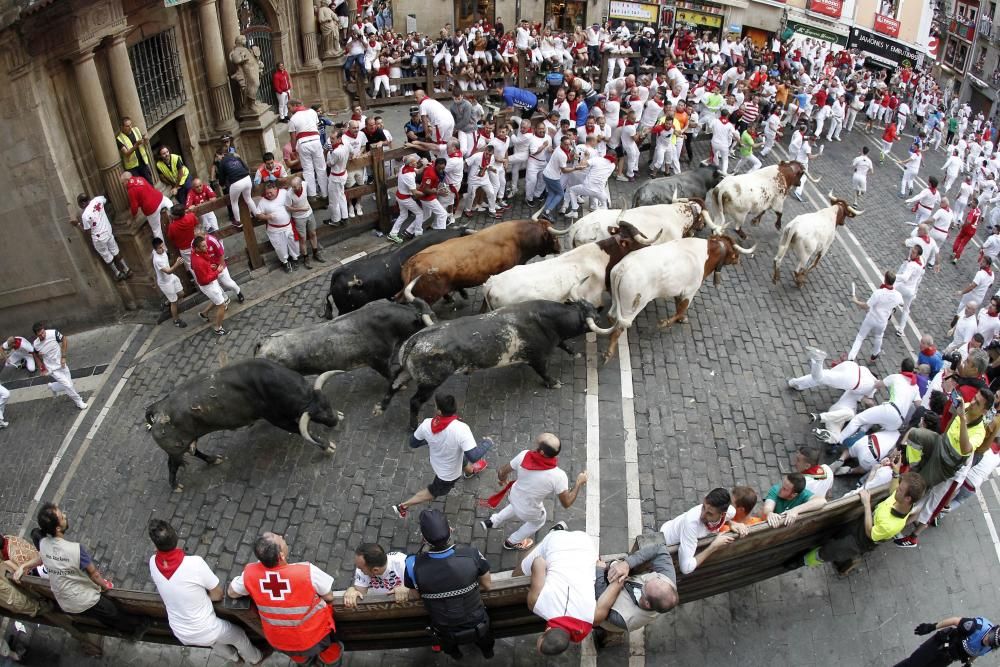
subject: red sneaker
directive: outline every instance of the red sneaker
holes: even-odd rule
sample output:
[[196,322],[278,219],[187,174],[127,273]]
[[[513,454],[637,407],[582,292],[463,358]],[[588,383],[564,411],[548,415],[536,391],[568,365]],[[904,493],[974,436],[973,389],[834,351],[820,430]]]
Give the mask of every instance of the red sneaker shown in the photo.
[[391,507],[392,511],[396,514],[398,518],[402,519],[406,518],[408,514],[408,510],[404,504],[400,503],[401,504],[392,505]]

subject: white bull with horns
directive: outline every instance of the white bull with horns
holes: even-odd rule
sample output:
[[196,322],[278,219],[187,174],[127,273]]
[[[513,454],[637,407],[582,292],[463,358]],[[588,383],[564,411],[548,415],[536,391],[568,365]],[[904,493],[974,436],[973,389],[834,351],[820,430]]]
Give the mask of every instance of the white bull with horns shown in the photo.
[[564,230],[552,229],[554,234],[561,237],[568,236],[570,245],[575,248],[585,244],[609,238],[609,226],[616,225],[619,219],[631,224],[647,238],[658,238],[657,243],[661,244],[684,237],[698,231],[712,221],[705,202],[699,199],[677,199],[675,190],[674,203],[644,206],[627,209],[601,209],[591,212]]
[[794,282],[797,287],[802,287],[808,274],[815,268],[820,260],[830,249],[836,236],[836,228],[845,224],[847,217],[854,217],[864,212],[849,205],[847,201],[834,197],[831,190],[828,195],[831,206],[795,217],[782,231],[777,252],[774,261],[773,283],[778,284],[780,277],[780,265],[789,249],[793,250],[799,261],[793,273]]
[[799,185],[804,175],[816,184],[820,180],[808,175],[799,161],[783,161],[778,164],[769,166],[747,174],[728,176],[708,194],[708,202],[717,223],[725,229],[730,220],[735,220],[735,232],[742,238],[747,238],[741,227],[747,215],[752,214],[751,224],[757,225],[768,210],[774,211],[776,215],[775,227],[780,230],[784,203],[791,190]]

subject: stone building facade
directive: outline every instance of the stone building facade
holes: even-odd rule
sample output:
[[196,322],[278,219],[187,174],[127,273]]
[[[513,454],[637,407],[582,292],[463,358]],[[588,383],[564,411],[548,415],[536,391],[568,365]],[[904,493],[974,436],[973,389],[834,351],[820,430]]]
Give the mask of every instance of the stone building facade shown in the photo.
[[[232,134],[241,152],[252,166],[264,150],[280,150],[274,130],[277,115],[267,103],[273,97],[269,73],[279,61],[291,71],[295,96],[308,102],[321,101],[330,109],[347,108],[342,72],[343,57],[321,58],[314,0],[0,0],[0,96],[6,185],[0,208],[0,320],[5,324],[3,335],[28,333],[32,320],[47,319],[69,329],[113,317],[124,309],[159,300],[149,260],[150,236],[147,225],[129,221],[127,198],[118,179],[123,170],[115,139],[122,118],[129,116],[154,146],[161,141],[182,157],[194,174],[207,180],[212,157],[222,134]],[[114,282],[82,231],[68,223],[80,213],[75,201],[79,193],[107,195],[120,248],[136,275],[125,283]],[[259,49],[265,66],[256,109],[236,109],[228,54],[241,33]]]

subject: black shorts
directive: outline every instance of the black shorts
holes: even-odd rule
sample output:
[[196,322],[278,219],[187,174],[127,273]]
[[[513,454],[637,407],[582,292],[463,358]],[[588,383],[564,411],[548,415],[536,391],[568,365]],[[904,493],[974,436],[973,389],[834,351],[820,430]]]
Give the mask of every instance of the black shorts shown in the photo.
[[458,480],[446,481],[440,479],[439,477],[435,476],[434,479],[427,488],[428,492],[435,498],[441,497],[447,495],[453,488]]

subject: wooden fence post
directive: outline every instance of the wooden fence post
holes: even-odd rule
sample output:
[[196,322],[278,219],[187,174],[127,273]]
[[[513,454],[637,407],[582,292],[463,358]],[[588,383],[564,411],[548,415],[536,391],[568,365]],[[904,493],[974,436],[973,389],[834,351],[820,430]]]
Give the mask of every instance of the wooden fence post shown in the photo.
[[601,59],[599,77],[599,90],[604,90],[607,83],[608,75],[608,65],[609,57],[607,52],[601,52]]
[[385,169],[385,162],[383,156],[383,148],[379,145],[371,153],[373,163],[371,166],[374,177],[376,189],[375,194],[379,219],[375,226],[384,233],[388,232],[390,228],[388,224],[390,213],[388,204],[386,176]]
[[525,87],[526,67],[526,60],[524,56],[524,52],[518,49],[518,56],[517,87],[522,89]]
[[241,196],[238,200],[240,219],[242,223],[247,255],[251,270],[260,268],[265,265],[257,242],[253,218],[251,216],[249,208],[244,198]]

